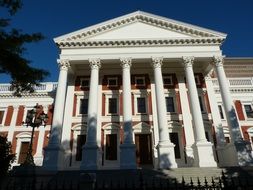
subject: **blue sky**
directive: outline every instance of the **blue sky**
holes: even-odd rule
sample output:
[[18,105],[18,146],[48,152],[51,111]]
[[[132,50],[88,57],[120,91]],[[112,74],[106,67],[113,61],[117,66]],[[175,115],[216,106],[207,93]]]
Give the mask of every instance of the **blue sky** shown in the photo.
[[[31,65],[48,70],[51,74],[45,81],[58,81],[58,68],[56,62],[59,53],[57,48],[53,41],[53,38],[113,18],[139,10],[155,14],[188,23],[207,28],[228,34],[227,38],[222,47],[224,55],[228,57],[253,57],[253,0],[160,0],[71,0],[24,0],[22,9],[12,18],[12,26],[21,29],[26,33],[40,32],[47,38],[37,44],[27,45],[27,51],[25,56],[32,61]],[[0,75],[0,83],[7,82],[11,79],[4,75]],[[0,16],[5,14],[2,8],[0,10]]]

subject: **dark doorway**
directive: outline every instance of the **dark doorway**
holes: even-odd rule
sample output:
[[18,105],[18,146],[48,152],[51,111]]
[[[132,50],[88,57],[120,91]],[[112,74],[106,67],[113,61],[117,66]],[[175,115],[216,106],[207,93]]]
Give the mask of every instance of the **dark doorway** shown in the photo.
[[29,147],[30,142],[21,142],[21,146],[20,151],[18,162],[20,164],[24,163],[24,162],[26,158]]
[[152,145],[151,134],[135,134],[136,153],[136,160],[138,165],[144,165],[153,164],[152,159]]

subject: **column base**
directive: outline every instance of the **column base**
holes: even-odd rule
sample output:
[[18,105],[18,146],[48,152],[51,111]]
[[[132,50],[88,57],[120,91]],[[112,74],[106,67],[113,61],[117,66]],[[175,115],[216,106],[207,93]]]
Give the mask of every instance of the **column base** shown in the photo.
[[188,145],[188,146],[185,147],[185,152],[186,156],[185,154],[186,158],[185,157],[187,164],[187,166],[191,167],[192,165],[193,167],[194,161],[194,152],[192,147]]
[[225,162],[223,166],[253,166],[253,160],[251,152],[251,146],[249,142],[243,140],[239,142],[229,143],[229,144],[225,146],[225,152],[224,150],[225,156],[224,155]]
[[80,167],[81,170],[97,170],[98,168],[98,157],[99,149],[98,145],[87,145],[85,144],[82,148],[82,159]]
[[194,153],[194,158],[195,158],[194,162],[194,166],[197,167],[217,167],[217,163],[215,162],[213,150],[212,145],[212,143],[208,142],[198,142],[193,145]]
[[136,148],[135,144],[123,144],[121,145],[120,146],[120,168],[123,169],[135,169],[137,168],[136,161]]
[[158,168],[161,169],[177,168],[177,164],[175,160],[174,147],[176,146],[173,143],[169,142],[159,142],[159,143],[156,148],[157,148],[158,152]]
[[34,162],[36,166],[42,166],[43,164],[43,155],[41,154],[36,155],[36,154],[32,157],[34,157]]
[[64,151],[64,149],[60,146],[62,145],[50,145],[49,143],[48,147],[44,148],[45,152],[45,155],[43,161],[43,168],[47,170],[49,170],[56,171],[60,169],[59,166],[59,159],[63,153]]

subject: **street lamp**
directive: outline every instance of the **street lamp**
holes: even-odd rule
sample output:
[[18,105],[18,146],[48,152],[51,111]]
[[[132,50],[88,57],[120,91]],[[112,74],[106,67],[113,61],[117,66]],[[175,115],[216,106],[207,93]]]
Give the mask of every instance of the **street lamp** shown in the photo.
[[35,128],[37,128],[40,126],[46,126],[46,124],[48,120],[48,115],[43,112],[45,111],[40,111],[40,107],[37,102],[36,106],[34,106],[34,108],[30,110],[28,110],[25,122],[23,122],[23,125],[32,127],[32,131],[31,138],[30,142],[29,147],[26,158],[23,164],[21,165],[28,166],[35,166],[35,165],[32,153],[32,149],[33,139]]

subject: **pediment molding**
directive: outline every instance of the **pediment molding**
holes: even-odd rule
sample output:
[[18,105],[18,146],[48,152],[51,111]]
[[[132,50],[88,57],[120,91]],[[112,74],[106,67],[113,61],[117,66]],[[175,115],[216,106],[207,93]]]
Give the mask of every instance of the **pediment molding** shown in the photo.
[[[174,45],[172,44],[180,45],[180,43],[185,44],[189,44],[208,43],[215,41],[214,44],[220,44],[225,40],[226,34],[221,33],[210,30],[181,22],[170,19],[147,13],[140,11],[139,11],[120,17],[86,28],[64,35],[54,39],[55,43],[60,47],[91,47],[110,46],[114,47],[121,46],[145,46],[146,44],[151,45]],[[188,35],[191,38],[185,39],[142,39],[138,40],[134,39],[124,40],[119,39],[117,40],[104,40],[94,41],[88,39],[100,34],[114,30],[122,27],[137,22],[139,22],[164,29],[179,33]]]
[[79,40],[71,41],[62,41],[57,43],[57,44],[60,48],[64,48],[85,47],[134,47],[138,46],[139,47],[143,47],[148,46],[146,47],[155,46],[165,46],[172,45],[170,46],[176,45],[174,46],[183,45],[220,45],[225,40],[222,38],[183,38],[185,39],[180,38],[176,39],[172,39],[155,39],[129,40],[109,40],[101,41],[103,40],[95,41],[77,41]]

